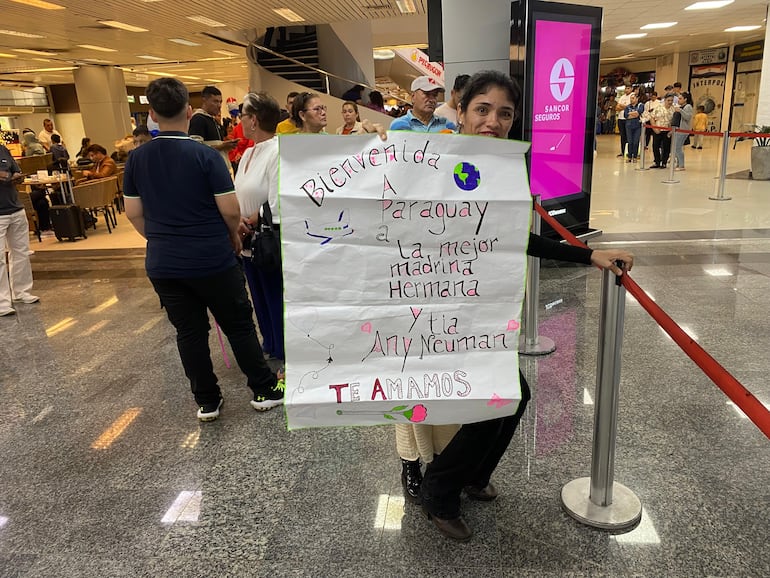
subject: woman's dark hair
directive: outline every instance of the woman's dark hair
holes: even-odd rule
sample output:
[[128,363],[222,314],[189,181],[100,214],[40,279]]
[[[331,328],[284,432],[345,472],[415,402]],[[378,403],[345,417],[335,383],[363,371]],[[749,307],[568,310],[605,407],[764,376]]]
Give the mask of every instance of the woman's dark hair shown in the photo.
[[692,106],[694,103],[691,94],[687,92],[682,92],[679,96],[681,101],[682,98],[685,102],[685,104],[689,104]]
[[164,118],[173,119],[182,113],[188,105],[189,99],[188,91],[185,85],[180,81],[174,78],[163,77],[150,82],[145,91],[150,107],[159,115]]
[[254,115],[261,130],[270,133],[275,133],[281,114],[281,108],[277,101],[271,96],[264,92],[254,93],[252,92],[245,95],[242,106],[244,114]]
[[369,99],[370,103],[374,105],[379,107],[384,108],[384,100],[382,94],[378,91],[371,91],[369,94]]
[[357,103],[356,103],[352,101],[345,101],[343,102],[343,106],[348,105],[352,106],[355,112],[356,116],[356,121],[360,122],[359,110],[358,107]]
[[303,128],[303,122],[299,115],[299,113],[305,110],[308,102],[315,98],[319,98],[319,94],[307,92],[302,92],[296,96],[293,102],[291,114],[291,119],[297,128]]
[[105,148],[98,144],[92,144],[86,149],[86,153],[98,152],[105,156],[107,155],[107,151]]
[[473,75],[465,87],[459,106],[462,111],[467,111],[469,105],[472,99],[477,95],[487,93],[490,89],[495,87],[504,90],[509,98],[514,103],[514,120],[518,118],[520,114],[519,107],[521,103],[521,91],[518,85],[510,76],[495,70],[488,70],[479,72]]

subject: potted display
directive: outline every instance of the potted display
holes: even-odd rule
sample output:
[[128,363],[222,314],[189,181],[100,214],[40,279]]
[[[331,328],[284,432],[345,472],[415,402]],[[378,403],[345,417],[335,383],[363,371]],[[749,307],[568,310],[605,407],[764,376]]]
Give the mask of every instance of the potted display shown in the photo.
[[[770,180],[770,136],[759,136],[754,138],[754,145],[751,149],[751,176],[753,180]],[[770,126],[761,126],[756,129],[758,133],[765,135],[770,134]]]

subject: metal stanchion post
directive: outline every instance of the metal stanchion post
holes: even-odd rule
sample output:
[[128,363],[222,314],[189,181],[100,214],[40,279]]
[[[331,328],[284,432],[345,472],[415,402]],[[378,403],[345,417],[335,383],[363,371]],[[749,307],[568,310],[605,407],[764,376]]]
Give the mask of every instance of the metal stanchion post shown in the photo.
[[642,171],[650,169],[645,167],[645,150],[646,134],[647,130],[646,125],[643,121],[642,123],[640,141],[639,145],[641,149],[640,154],[640,159],[639,164],[636,169]]
[[[524,309],[525,313],[524,328],[524,335],[520,336],[519,347],[519,353],[527,355],[544,355],[549,354],[556,350],[555,342],[549,338],[538,335],[539,284],[540,261],[537,257],[527,256],[528,268]],[[532,232],[538,236],[541,231],[541,218],[538,212],[533,210],[533,217]],[[534,195],[534,202],[540,204],[540,195]]]
[[725,197],[724,194],[726,174],[726,170],[729,148],[729,131],[724,131],[723,138],[721,160],[720,166],[718,190],[717,196],[709,196],[709,200],[726,201],[731,200],[731,197]]
[[620,278],[609,270],[603,272],[599,336],[591,476],[576,479],[563,486],[561,494],[562,504],[567,513],[580,522],[593,527],[612,530],[630,529],[641,520],[641,502],[630,489],[614,481],[614,464],[623,323],[625,299],[625,290],[620,283]]
[[667,184],[675,184],[681,181],[674,179],[675,161],[675,147],[677,132],[677,127],[671,127],[670,137],[671,141],[671,147],[670,145],[671,152],[669,156],[669,164],[670,170],[668,179],[661,181],[662,183]]

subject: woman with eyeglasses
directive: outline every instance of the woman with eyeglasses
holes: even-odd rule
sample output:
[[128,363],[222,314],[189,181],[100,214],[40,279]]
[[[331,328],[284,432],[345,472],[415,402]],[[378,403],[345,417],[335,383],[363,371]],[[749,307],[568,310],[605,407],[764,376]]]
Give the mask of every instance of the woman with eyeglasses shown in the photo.
[[318,94],[305,92],[295,97],[292,107],[292,119],[295,125],[299,128],[301,133],[310,133],[321,134],[326,132],[325,128],[327,124],[327,106],[322,101]]
[[[267,202],[272,216],[272,227],[279,231],[278,190],[278,140],[275,134],[280,115],[280,106],[273,98],[265,93],[249,93],[243,99],[241,119],[244,136],[254,142],[253,146],[245,150],[240,160],[234,182],[236,194],[240,205],[242,225],[240,231],[246,240],[263,217],[263,207]],[[283,293],[281,271],[263,271],[252,264],[248,243],[244,241],[244,271],[249,287],[263,342],[263,351],[276,359],[284,361]],[[273,399],[252,400],[252,406],[259,411],[264,411],[282,403],[282,392],[276,392]]]

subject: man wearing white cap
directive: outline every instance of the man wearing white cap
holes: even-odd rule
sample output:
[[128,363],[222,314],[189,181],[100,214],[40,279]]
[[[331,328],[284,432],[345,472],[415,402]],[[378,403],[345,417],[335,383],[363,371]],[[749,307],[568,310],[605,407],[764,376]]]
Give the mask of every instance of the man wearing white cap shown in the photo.
[[455,129],[455,124],[442,117],[437,116],[433,113],[436,109],[438,94],[445,89],[429,76],[420,76],[413,81],[411,85],[413,110],[407,112],[407,114],[392,121],[389,130],[403,130],[417,132],[437,133],[443,131],[450,131]]

